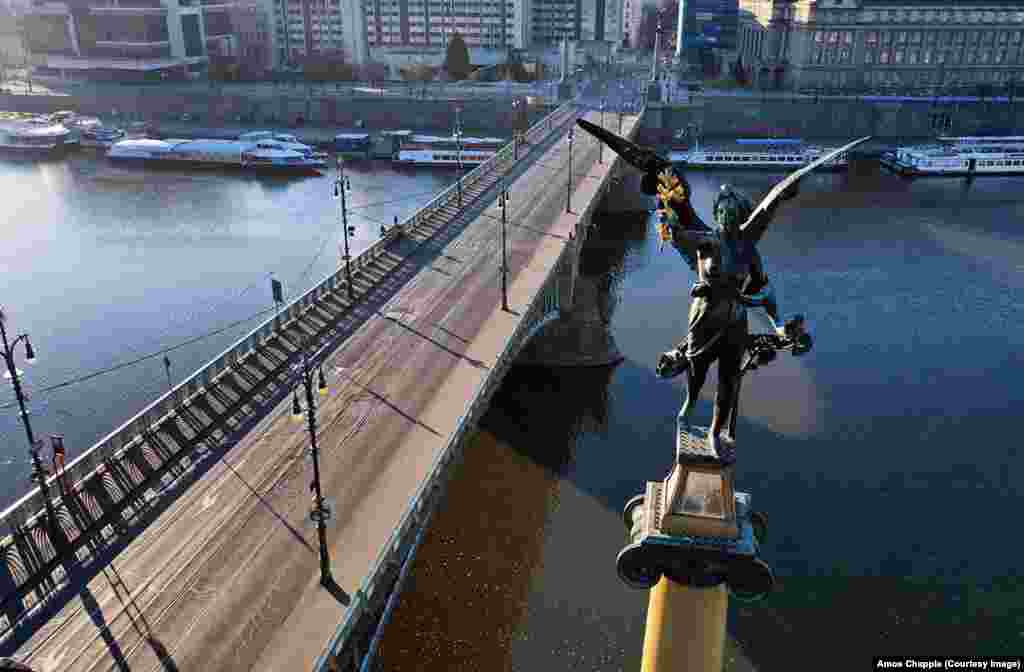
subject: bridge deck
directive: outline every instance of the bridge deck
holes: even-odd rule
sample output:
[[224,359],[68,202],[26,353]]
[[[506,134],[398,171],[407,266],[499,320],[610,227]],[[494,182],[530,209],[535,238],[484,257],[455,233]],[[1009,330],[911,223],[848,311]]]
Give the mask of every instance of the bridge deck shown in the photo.
[[[458,424],[471,392],[484,380],[567,242],[577,216],[564,213],[567,149],[560,133],[511,185],[509,313],[501,311],[497,245],[500,215],[492,186],[475,195],[488,207],[438,231],[420,230],[396,249],[392,272],[375,286],[358,287],[365,298],[341,317],[337,329],[355,329],[323,366],[332,390],[317,410],[324,492],[336,502],[336,522],[327,530],[335,581],[350,597],[361,582],[434,460]],[[284,399],[53,616],[22,643],[16,653],[40,672],[127,668],[135,670],[310,670],[347,608],[319,585],[316,531],[304,524],[310,507],[306,425],[289,421],[291,399]],[[212,400],[192,407],[196,427],[183,422],[157,439],[182,443],[201,430],[208,416],[239,400],[253,385],[246,375],[227,378]],[[597,145],[578,136],[574,147],[575,211],[579,211],[610,164],[596,165]],[[282,353],[266,352],[267,361],[251,363],[252,369],[277,366]],[[324,303],[321,320],[337,313],[339,293]]]

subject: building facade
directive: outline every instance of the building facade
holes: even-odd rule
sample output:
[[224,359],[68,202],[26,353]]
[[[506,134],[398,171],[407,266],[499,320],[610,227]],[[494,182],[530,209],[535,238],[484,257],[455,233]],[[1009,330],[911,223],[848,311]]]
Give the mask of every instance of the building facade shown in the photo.
[[272,49],[271,22],[265,5],[251,0],[240,2],[233,7],[230,14],[234,39],[235,54],[239,67],[239,74],[245,78],[259,78],[264,76],[273,68]]
[[739,55],[747,54],[761,76],[767,74],[781,86],[851,89],[890,87],[909,89],[988,84],[997,86],[1024,79],[1024,3],[964,1],[956,2],[887,2],[871,0],[798,0],[792,3],[779,0],[740,0],[748,21],[741,28]]
[[365,27],[361,12],[363,5],[362,0],[261,0],[273,22],[270,41],[271,65],[274,69],[301,64],[306,57],[332,55],[354,64],[365,63],[367,55],[367,43]]
[[118,80],[183,78],[199,76],[204,70],[210,53],[230,53],[233,38],[229,13],[232,6],[227,0],[71,0],[63,3],[42,0],[32,5],[25,18],[25,38],[36,74],[68,78],[107,79]]
[[430,51],[439,50],[443,53],[451,36],[457,31],[470,49],[492,49],[496,50],[521,49],[526,46],[527,37],[523,29],[525,5],[524,0],[361,0],[367,47],[403,50],[421,48]]

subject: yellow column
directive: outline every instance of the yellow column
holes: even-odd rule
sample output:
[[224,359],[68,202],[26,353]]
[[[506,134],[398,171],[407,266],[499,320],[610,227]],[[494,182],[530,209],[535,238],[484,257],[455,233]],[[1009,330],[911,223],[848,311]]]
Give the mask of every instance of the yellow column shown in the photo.
[[728,594],[724,583],[712,588],[696,588],[677,583],[663,576],[650,592],[646,623],[641,672],[721,672],[723,666]]

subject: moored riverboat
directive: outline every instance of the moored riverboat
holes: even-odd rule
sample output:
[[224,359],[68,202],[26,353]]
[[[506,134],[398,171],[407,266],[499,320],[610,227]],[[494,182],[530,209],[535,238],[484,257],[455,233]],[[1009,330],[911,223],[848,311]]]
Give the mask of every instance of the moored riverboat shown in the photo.
[[[670,155],[671,161],[691,168],[712,169],[760,169],[789,171],[802,167],[828,153],[832,148],[809,144],[799,139],[738,139],[733,143],[727,143],[703,145],[696,141],[693,147],[686,149],[673,149]],[[821,168],[826,169],[840,170],[848,167],[848,158],[844,153]]]
[[1024,136],[942,136],[932,143],[913,146],[901,146],[883,153],[880,160],[882,166],[897,174],[910,177],[935,176],[1024,175]]
[[302,152],[284,148],[279,143],[272,141],[241,142],[229,140],[136,139],[120,141],[114,144],[107,153],[108,159],[113,162],[146,164],[152,166],[183,166],[284,174],[317,174],[327,165],[325,160],[304,155]]
[[508,142],[500,138],[458,138],[454,136],[444,137],[424,135],[411,135],[402,139],[393,163],[404,165],[435,166],[476,166],[490,159]]
[[350,133],[341,133],[336,135],[334,141],[333,148],[336,153],[347,159],[365,159],[369,157],[373,146],[373,141],[370,133],[360,132],[352,132]]
[[75,146],[71,131],[62,124],[40,117],[33,118],[0,120],[0,153],[31,158],[45,158],[61,156],[69,149]]

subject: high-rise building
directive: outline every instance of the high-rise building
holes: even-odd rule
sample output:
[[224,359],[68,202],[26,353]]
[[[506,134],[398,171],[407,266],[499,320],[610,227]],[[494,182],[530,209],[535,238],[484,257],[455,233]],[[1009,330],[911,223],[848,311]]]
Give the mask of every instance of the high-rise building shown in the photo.
[[361,0],[367,45],[373,48],[407,49],[411,48],[444,49],[451,35],[458,31],[468,48],[501,49],[524,49],[527,37],[523,28],[524,0]]
[[274,24],[271,34],[272,61],[275,68],[287,64],[298,65],[308,56],[333,55],[349,63],[363,63],[366,59],[366,36],[361,15],[361,0],[261,0],[266,3]]
[[532,0],[529,13],[530,19],[529,34],[532,46],[546,46],[558,43],[563,38],[573,41],[599,41],[621,43],[623,35],[623,0]]
[[230,0],[67,0],[60,2],[37,0],[25,16],[25,38],[37,74],[61,77],[123,80],[181,78],[199,75],[205,69],[210,53],[230,53],[232,32],[229,14],[232,6]]

